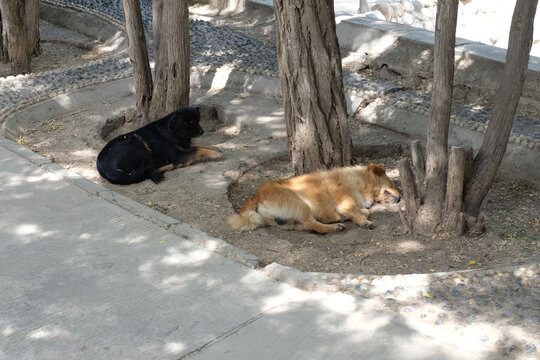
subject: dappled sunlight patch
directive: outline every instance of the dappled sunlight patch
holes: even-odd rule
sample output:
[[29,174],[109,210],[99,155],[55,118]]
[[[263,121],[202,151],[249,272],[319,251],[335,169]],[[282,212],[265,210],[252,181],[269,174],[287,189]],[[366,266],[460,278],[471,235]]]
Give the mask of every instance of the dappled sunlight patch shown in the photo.
[[0,334],[5,337],[12,335],[15,331],[14,327],[12,325],[8,325],[6,326],[5,326],[1,329]]
[[58,182],[62,179],[60,177],[52,173],[45,173],[40,170],[36,170],[29,174],[20,174],[4,173],[0,173],[0,177],[4,179],[2,184],[6,187],[14,187],[19,186],[25,183],[51,182]]
[[65,109],[69,109],[72,104],[72,101],[69,95],[67,94],[61,94],[54,98],[54,102],[55,100],[61,107]]
[[159,263],[168,266],[186,266],[201,265],[205,263],[211,257],[211,253],[204,249],[199,249],[193,250],[186,252],[181,252],[177,249],[172,247],[167,249],[167,255],[163,256]]
[[92,168],[75,166],[70,168],[70,169],[86,179],[93,180],[99,179],[100,176],[97,170],[98,169]]
[[327,295],[321,299],[323,303],[327,308],[327,309],[331,311],[340,313],[344,313],[344,314],[356,311],[357,309],[356,299],[352,296],[346,294],[338,293],[334,293],[336,294]]
[[93,149],[87,148],[89,149],[84,149],[71,152],[71,155],[76,157],[85,158],[95,158],[97,155],[97,151]]
[[424,250],[425,246],[420,243],[419,241],[413,240],[408,240],[400,242],[397,245],[397,251],[400,253],[404,253],[421,251]]
[[212,83],[209,90],[207,94],[212,94],[216,92],[224,89],[226,85],[233,70],[233,67],[227,64],[217,69],[213,78]]
[[180,355],[182,352],[186,350],[186,345],[182,343],[178,342],[170,342],[164,345],[164,351],[168,354]]
[[139,244],[144,242],[148,239],[147,238],[146,236],[134,236],[128,235],[130,236],[117,240],[117,243],[132,245],[135,244]]
[[70,336],[69,332],[59,327],[52,325],[46,325],[28,333],[27,336],[28,339],[39,340],[46,340],[54,338],[63,337],[65,338]]
[[39,226],[35,224],[21,224],[14,227],[12,233],[16,236],[20,238],[23,243],[29,243],[35,240],[50,237],[58,233],[57,231],[45,231]]
[[182,288],[193,282],[198,281],[199,277],[197,273],[192,273],[190,274],[185,274],[181,276],[177,275],[169,276],[162,279],[157,286],[163,290],[173,290],[177,289]]

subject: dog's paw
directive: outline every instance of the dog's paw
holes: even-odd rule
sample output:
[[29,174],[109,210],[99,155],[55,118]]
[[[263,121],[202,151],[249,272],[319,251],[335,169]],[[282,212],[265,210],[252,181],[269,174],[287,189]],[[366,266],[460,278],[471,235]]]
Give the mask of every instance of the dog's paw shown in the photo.
[[361,227],[367,229],[373,229],[375,226],[376,225],[372,222],[368,220],[365,220],[367,221],[360,224],[357,224]]
[[164,174],[162,172],[152,171],[150,175],[150,179],[156,184],[160,183],[164,178]]
[[219,150],[219,149],[213,146],[207,146],[203,147],[199,147],[199,152],[201,153],[202,157],[210,159],[217,159],[223,157],[222,153]]
[[346,227],[345,224],[341,223],[336,223],[335,226],[335,230],[333,231],[337,232],[340,232],[344,230],[345,230]]

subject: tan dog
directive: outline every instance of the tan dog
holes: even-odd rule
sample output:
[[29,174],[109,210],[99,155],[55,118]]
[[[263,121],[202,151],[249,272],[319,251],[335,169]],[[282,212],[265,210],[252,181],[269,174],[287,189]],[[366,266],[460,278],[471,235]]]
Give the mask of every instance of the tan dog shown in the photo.
[[359,225],[371,228],[374,224],[366,218],[369,214],[368,210],[375,202],[382,203],[397,203],[400,199],[400,194],[395,188],[393,183],[386,174],[384,169],[372,163],[368,166],[357,166],[340,168],[308,174],[288,179],[268,182],[262,185],[253,197],[249,198],[237,214],[232,214],[226,222],[230,229],[240,231],[248,231],[266,225],[281,225],[295,223],[295,229],[318,232],[324,234],[342,230],[344,226],[341,221],[349,219]]

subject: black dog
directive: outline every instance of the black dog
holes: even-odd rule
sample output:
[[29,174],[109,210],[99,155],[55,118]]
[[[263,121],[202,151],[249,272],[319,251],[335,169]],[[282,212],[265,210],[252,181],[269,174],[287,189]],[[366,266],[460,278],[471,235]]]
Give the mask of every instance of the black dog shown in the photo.
[[164,178],[163,172],[176,168],[187,166],[198,160],[221,157],[221,153],[214,148],[191,146],[191,139],[202,135],[204,131],[200,125],[200,113],[198,108],[190,107],[183,107],[168,115],[136,130],[117,137],[112,140],[102,149],[97,158],[97,168],[101,176],[114,184],[126,185],[140,182],[148,178],[157,184]]

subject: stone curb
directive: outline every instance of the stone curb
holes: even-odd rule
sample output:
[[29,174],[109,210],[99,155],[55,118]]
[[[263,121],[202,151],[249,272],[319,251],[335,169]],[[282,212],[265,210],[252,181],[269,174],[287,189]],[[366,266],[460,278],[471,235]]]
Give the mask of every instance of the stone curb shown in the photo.
[[275,263],[271,263],[260,270],[267,275],[276,280],[284,282],[306,291],[311,291],[320,290],[328,292],[340,292],[359,295],[369,299],[374,295],[367,292],[359,293],[352,288],[357,285],[362,281],[366,281],[370,283],[376,283],[379,288],[384,289],[391,288],[398,284],[402,284],[417,291],[437,280],[442,280],[452,277],[467,277],[474,276],[478,277],[491,276],[499,274],[512,274],[518,277],[528,273],[537,275],[540,270],[540,264],[534,263],[523,264],[490,269],[486,268],[462,270],[445,272],[410,274],[384,275],[360,274],[326,273],[320,272],[304,272],[297,269]]

